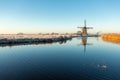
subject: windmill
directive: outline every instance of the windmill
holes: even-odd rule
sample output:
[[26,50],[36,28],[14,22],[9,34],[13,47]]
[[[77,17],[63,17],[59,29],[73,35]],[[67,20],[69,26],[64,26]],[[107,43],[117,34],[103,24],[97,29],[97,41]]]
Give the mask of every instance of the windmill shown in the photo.
[[81,36],[82,34],[82,36],[86,36],[87,38],[88,32],[87,34],[87,29],[93,29],[93,27],[86,27],[86,20],[84,20],[84,26],[82,27],[76,27],[78,28],[82,28]]

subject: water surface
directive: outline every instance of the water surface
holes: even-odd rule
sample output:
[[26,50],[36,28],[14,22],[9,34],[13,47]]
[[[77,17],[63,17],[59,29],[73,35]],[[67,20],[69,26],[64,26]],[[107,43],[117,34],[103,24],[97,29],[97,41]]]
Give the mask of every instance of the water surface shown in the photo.
[[77,37],[79,38],[74,38],[70,41],[65,42],[67,43],[60,44],[60,43],[36,45],[24,45],[14,46],[0,47],[0,80],[120,80],[120,45],[109,43],[103,41],[99,38],[83,38]]

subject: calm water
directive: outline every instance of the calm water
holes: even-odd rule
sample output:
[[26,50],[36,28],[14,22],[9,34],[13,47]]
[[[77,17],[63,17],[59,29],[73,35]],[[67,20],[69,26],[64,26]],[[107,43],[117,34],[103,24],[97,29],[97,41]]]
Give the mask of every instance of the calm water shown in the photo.
[[22,45],[9,47],[0,47],[0,80],[120,80],[120,45],[105,42],[98,38],[74,38],[70,41],[65,42],[67,43],[60,44],[60,43],[40,45]]

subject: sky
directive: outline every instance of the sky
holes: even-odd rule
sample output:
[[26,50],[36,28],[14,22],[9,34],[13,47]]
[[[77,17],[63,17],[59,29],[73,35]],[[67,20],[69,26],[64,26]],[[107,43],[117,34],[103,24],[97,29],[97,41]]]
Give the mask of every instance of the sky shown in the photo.
[[87,30],[90,32],[114,32],[120,33],[120,0],[0,0],[0,34],[13,33],[17,33],[21,32],[26,33],[48,33],[55,32],[62,33],[71,32],[76,32],[80,29],[77,28],[77,26],[84,26],[84,23],[83,23],[86,18],[87,22],[87,26],[93,27],[93,29],[91,30]]

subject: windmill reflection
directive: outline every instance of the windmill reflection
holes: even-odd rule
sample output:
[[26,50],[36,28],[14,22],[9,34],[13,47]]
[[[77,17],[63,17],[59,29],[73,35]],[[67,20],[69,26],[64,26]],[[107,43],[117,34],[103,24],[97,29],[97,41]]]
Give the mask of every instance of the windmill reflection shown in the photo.
[[81,43],[77,46],[83,45],[84,49],[84,53],[86,53],[86,46],[89,45],[94,45],[91,43],[87,43],[87,38],[89,37],[82,37],[81,39]]

